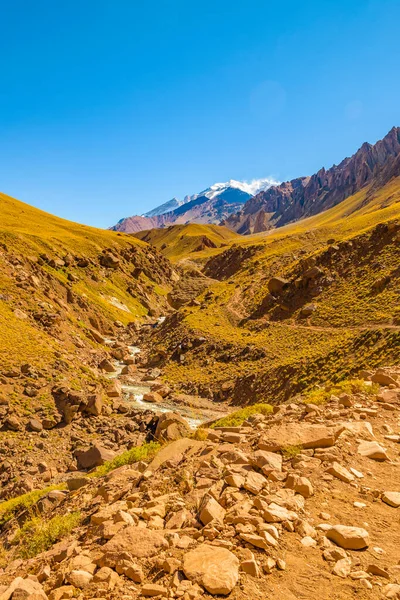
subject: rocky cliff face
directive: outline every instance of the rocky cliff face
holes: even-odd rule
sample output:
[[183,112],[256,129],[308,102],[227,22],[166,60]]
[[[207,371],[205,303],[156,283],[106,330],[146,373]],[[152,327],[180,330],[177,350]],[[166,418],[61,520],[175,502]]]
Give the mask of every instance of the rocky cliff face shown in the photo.
[[284,225],[290,222],[317,214],[338,204],[370,183],[374,189],[385,184],[393,177],[400,175],[400,127],[394,127],[387,136],[373,145],[366,143],[351,157],[343,160],[338,166],[334,165],[328,171],[323,168],[310,177],[301,177],[259,193],[248,201],[240,212],[232,215],[222,223],[242,234],[256,233]]

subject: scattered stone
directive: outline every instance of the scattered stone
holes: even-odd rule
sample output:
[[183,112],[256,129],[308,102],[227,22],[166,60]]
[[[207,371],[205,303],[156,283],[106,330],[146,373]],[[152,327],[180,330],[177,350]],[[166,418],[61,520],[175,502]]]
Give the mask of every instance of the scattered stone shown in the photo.
[[362,456],[378,461],[383,461],[390,460],[388,456],[385,449],[376,442],[374,441],[370,442],[366,441],[360,443],[358,447],[358,453]]
[[333,475],[334,476],[344,482],[347,483],[354,481],[355,477],[344,467],[335,461],[327,470],[326,472]]
[[332,541],[342,548],[352,550],[361,550],[367,548],[369,544],[369,534],[365,529],[356,527],[341,525],[337,525],[332,527],[326,532],[326,536]]
[[333,574],[342,578],[345,578],[350,574],[352,562],[350,558],[348,556],[337,561],[333,569]]
[[103,464],[108,461],[112,460],[115,456],[115,453],[110,450],[106,449],[98,444],[95,444],[86,451],[80,451],[76,452],[76,456],[79,467],[85,469],[90,469]]
[[218,522],[223,523],[226,510],[211,496],[206,496],[201,507],[200,512],[199,518],[203,525],[207,525],[214,520]]
[[259,449],[273,452],[284,449],[289,446],[300,447],[304,449],[323,448],[333,446],[337,438],[344,428],[336,428],[304,423],[289,423],[272,426],[268,431],[268,435],[260,440],[258,445]]
[[183,571],[188,579],[204,587],[210,593],[216,595],[226,595],[230,593],[238,582],[239,572],[239,561],[233,553],[227,549],[203,544],[185,554],[183,564]]
[[400,506],[400,492],[392,492],[388,491],[383,493],[382,497],[382,501],[390,506],[394,508],[399,508]]

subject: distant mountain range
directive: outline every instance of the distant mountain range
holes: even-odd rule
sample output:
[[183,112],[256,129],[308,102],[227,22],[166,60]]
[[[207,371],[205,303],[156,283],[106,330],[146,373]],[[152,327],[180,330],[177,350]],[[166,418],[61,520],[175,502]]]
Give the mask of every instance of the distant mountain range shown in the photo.
[[232,214],[220,223],[241,234],[257,233],[314,215],[335,206],[367,185],[371,186],[371,195],[391,179],[400,175],[400,127],[393,127],[386,136],[375,144],[364,143],[354,155],[345,159],[338,165],[334,165],[329,169],[322,168],[316,174],[306,177],[300,177],[259,192],[245,203],[236,213]]
[[185,196],[184,200],[173,198],[148,212],[142,215],[136,215],[122,219],[110,229],[129,233],[133,233],[147,229],[158,228],[176,224],[200,223],[205,224],[217,224],[242,208],[247,201],[260,192],[268,190],[271,186],[278,185],[278,182],[270,178],[266,178],[247,182],[233,180],[223,183],[217,183],[197,194]]

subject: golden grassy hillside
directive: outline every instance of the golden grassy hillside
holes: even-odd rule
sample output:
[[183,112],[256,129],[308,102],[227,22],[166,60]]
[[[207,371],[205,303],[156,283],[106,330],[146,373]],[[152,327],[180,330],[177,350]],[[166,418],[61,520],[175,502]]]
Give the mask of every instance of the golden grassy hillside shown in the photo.
[[[400,277],[399,266],[400,244],[400,177],[375,192],[367,188],[324,213],[270,232],[243,237],[216,251],[204,266],[204,274],[219,281],[197,298],[199,304],[182,308],[179,317],[179,326],[158,332],[160,349],[167,350],[175,347],[177,339],[193,339],[182,357],[166,362],[166,375],[185,390],[215,397],[232,397],[238,403],[263,400],[274,401],[319,382],[343,378],[366,367],[398,361],[400,357]],[[288,281],[282,293],[271,294],[267,284],[274,275]],[[307,281],[307,273],[313,266],[317,269],[315,277]]]
[[[168,279],[171,272],[168,261],[146,244],[129,236],[76,224],[53,216],[0,193],[0,357],[2,369],[18,366],[26,362],[36,365],[47,365],[58,353],[74,352],[82,344],[97,345],[89,331],[94,328],[104,332],[111,331],[115,320],[125,324],[147,314],[150,310],[162,310],[166,305],[165,297],[170,288]],[[115,257],[115,269],[103,266],[104,257],[110,255]]]
[[183,258],[189,258],[203,261],[216,253],[217,249],[226,247],[227,244],[243,238],[225,227],[214,225],[205,225],[192,223],[185,225],[175,225],[162,229],[155,229],[143,231],[133,234],[139,239],[145,241],[159,249],[162,253],[172,261],[176,262]]

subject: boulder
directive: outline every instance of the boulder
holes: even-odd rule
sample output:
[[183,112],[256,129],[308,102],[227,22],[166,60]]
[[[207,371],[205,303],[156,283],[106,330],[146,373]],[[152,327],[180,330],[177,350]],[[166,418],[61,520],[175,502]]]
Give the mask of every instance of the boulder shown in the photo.
[[338,463],[337,462],[333,462],[331,466],[327,469],[327,473],[332,475],[337,478],[346,483],[350,483],[350,482],[354,481],[355,478],[353,474],[351,473],[344,467]]
[[89,586],[93,578],[92,574],[86,571],[82,570],[73,570],[66,575],[66,579],[69,583],[75,587],[80,589],[84,589]]
[[103,400],[101,394],[93,394],[88,396],[86,404],[84,408],[84,412],[92,415],[97,416],[101,415],[103,406]]
[[105,359],[99,364],[99,368],[103,371],[110,373],[112,373],[116,372],[116,369],[109,359]]
[[333,574],[342,578],[345,578],[350,574],[352,563],[351,559],[348,556],[337,561],[333,569]]
[[186,420],[177,413],[172,412],[168,412],[160,415],[155,432],[155,438],[159,441],[174,441],[180,438],[184,437],[190,433],[190,428]]
[[141,595],[145,597],[167,597],[168,595],[168,591],[165,587],[155,583],[149,583],[151,584],[146,584],[142,587],[141,591]]
[[90,469],[101,465],[115,457],[115,453],[113,451],[106,449],[98,444],[94,444],[93,446],[88,449],[84,451],[77,451],[75,455],[78,463],[79,467],[85,469]]
[[102,547],[103,554],[100,560],[100,566],[107,566],[113,569],[123,554],[131,558],[147,558],[158,555],[162,549],[168,548],[168,543],[161,532],[142,527],[128,526],[118,533]]
[[5,419],[4,424],[6,428],[13,431],[17,431],[21,429],[21,424],[17,417],[13,416],[10,416]]
[[277,471],[282,471],[282,455],[275,453],[262,450],[257,450],[254,454],[252,461],[253,465],[261,469],[266,474],[267,474],[274,470]]
[[390,459],[387,454],[385,449],[376,442],[374,441],[366,441],[360,443],[358,447],[358,453],[362,456],[370,458],[370,459],[382,462]]
[[11,583],[7,589],[0,594],[0,600],[8,600],[11,598],[25,599],[31,598],[47,600],[47,596],[45,593],[41,584],[30,579],[25,579],[21,577],[16,577]]
[[260,441],[258,445],[259,449],[272,452],[279,451],[289,446],[298,446],[307,449],[321,448],[333,446],[343,429],[342,427],[329,427],[321,425],[302,423],[290,423],[286,424],[281,424],[272,426]]
[[235,555],[228,550],[221,547],[203,544],[185,554],[183,564],[183,571],[186,577],[191,581],[203,586],[210,594],[217,595],[226,595],[230,593],[238,582],[239,572],[239,561]]
[[286,280],[280,277],[272,277],[268,282],[268,289],[271,294],[279,294],[285,287],[289,283],[288,280]]
[[371,381],[378,384],[387,386],[392,385],[398,385],[398,383],[396,379],[387,373],[382,370],[378,369],[371,377]]
[[341,425],[344,429],[344,436],[346,431],[347,431],[364,440],[373,441],[375,437],[371,423],[366,421],[351,421],[349,422],[342,422]]
[[203,525],[207,525],[214,520],[223,523],[225,515],[225,509],[211,496],[206,496],[203,501],[202,505],[200,509],[200,513],[199,517]]
[[329,529],[326,533],[327,538],[335,543],[342,548],[350,550],[361,550],[367,548],[369,544],[369,534],[365,529],[351,526],[337,525]]
[[399,508],[400,506],[400,492],[395,492],[387,491],[383,493],[382,497],[382,501],[388,505],[394,508]]
[[152,392],[146,392],[143,396],[143,401],[151,403],[154,403],[159,404],[163,402],[163,398],[159,393],[155,391],[150,391]]
[[28,425],[29,430],[35,432],[39,432],[43,430],[43,426],[41,422],[37,419],[33,418],[29,420]]
[[122,392],[122,386],[119,380],[115,379],[108,387],[106,392],[108,397],[117,397],[121,396]]

